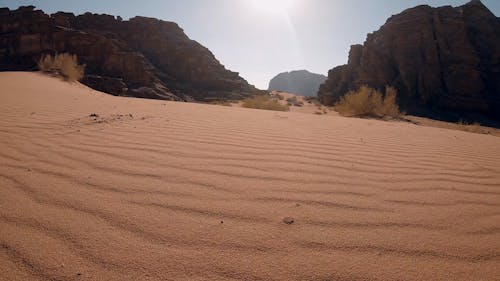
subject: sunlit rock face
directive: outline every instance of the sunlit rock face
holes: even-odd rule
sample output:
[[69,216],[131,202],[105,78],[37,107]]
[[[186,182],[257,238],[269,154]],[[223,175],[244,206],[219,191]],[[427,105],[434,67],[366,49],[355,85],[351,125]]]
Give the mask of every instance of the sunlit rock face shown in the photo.
[[319,74],[312,73],[308,71],[304,70],[294,71],[281,73],[276,76],[270,81],[268,90],[271,91],[275,90],[297,94],[305,96],[314,96],[316,95],[321,84],[324,83],[327,77],[323,75]]
[[500,111],[500,20],[479,1],[475,0],[463,6],[454,8],[450,6],[435,8],[427,6],[419,6],[405,11],[388,19],[381,29],[369,35],[363,45],[353,45],[350,52],[348,64],[334,68],[329,73],[328,80],[320,87],[319,96],[323,103],[332,105],[349,90],[355,89],[364,84],[381,89],[388,85],[396,86],[400,104],[409,111],[416,113],[431,109],[441,112],[450,111],[461,113],[478,112],[497,116]]
[[4,8],[0,9],[0,70],[35,70],[37,61],[42,54],[61,53],[65,52],[77,55],[80,62],[86,65],[86,77],[82,81],[91,87],[113,94],[150,98],[176,100],[186,100],[241,99],[259,92],[236,73],[225,69],[208,49],[188,38],[178,24],[150,18],[136,17],[124,22],[120,17],[87,13],[79,16],[68,13],[59,12],[52,15],[48,15],[32,6],[11,10]]

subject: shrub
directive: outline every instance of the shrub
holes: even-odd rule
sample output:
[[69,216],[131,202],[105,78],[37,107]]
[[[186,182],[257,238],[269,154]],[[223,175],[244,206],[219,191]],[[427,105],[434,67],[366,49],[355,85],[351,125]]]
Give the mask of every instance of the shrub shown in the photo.
[[487,134],[489,133],[488,130],[482,128],[481,124],[476,122],[471,124],[463,121],[464,120],[460,120],[457,124],[457,129],[460,130],[469,132],[474,133],[483,134]]
[[399,111],[399,107],[396,102],[397,90],[391,87],[386,88],[385,97],[378,91],[363,85],[358,91],[350,91],[335,104],[334,109],[344,116],[368,117],[385,118],[383,117],[397,118],[401,116],[401,112]]
[[308,96],[310,97],[305,97],[305,100],[310,104],[314,104],[316,106],[321,106],[321,104],[318,99],[317,97],[313,96]]
[[253,98],[248,98],[244,100],[242,106],[246,108],[262,109],[266,110],[285,111],[289,111],[289,107],[285,105],[280,104],[278,100],[272,98],[268,95],[260,95],[262,96],[251,97]]
[[272,93],[271,96],[273,98],[280,100],[284,100],[284,96],[283,96],[277,92],[276,91]]
[[303,101],[299,101],[297,97],[298,96],[293,96],[291,97],[286,99],[287,105],[290,106],[302,107],[304,104],[304,102]]
[[49,55],[42,56],[38,63],[39,69],[43,72],[50,73],[61,76],[66,80],[71,81],[77,81],[83,78],[84,74],[84,65],[79,65],[78,63],[77,56],[65,53],[63,54],[56,54],[55,56]]
[[400,111],[399,107],[397,103],[397,91],[395,88],[391,87],[386,87],[386,90],[384,99],[382,104],[382,108],[380,108],[380,112],[378,113],[384,116],[388,116],[394,118],[400,117],[402,115]]

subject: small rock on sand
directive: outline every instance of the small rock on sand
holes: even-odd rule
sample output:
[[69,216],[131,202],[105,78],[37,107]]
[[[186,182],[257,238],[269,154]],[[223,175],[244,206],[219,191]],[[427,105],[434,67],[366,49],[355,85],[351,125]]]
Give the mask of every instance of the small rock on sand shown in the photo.
[[294,223],[294,221],[295,223],[294,218],[290,217],[285,217],[284,219],[283,217],[283,222],[286,224],[290,225]]

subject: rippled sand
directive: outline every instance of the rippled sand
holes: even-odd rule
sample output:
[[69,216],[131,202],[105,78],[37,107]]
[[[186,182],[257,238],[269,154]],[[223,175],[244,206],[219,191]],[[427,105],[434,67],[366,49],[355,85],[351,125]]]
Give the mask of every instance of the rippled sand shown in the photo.
[[[310,114],[274,112],[239,108],[114,97],[93,91],[79,84],[70,84],[34,73],[0,73],[0,280],[385,280],[500,280],[500,137],[413,125],[401,122],[386,122]],[[283,223],[285,217],[293,218],[294,224]]]

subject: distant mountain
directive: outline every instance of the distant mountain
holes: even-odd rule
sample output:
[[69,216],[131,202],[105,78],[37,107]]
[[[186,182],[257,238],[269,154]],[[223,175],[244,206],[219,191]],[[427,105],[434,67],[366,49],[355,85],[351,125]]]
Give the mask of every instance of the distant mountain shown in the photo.
[[83,83],[95,89],[112,94],[148,98],[179,100],[241,99],[262,92],[247,83],[238,73],[227,70],[214,56],[209,50],[197,42],[190,39],[176,23],[145,17],[137,17],[127,20],[110,15],[87,13],[77,16],[71,13],[60,12],[49,15],[31,5],[14,10],[0,7],[0,71],[15,70],[36,70],[36,62],[43,54],[68,53],[77,55],[80,62],[86,65]]
[[324,83],[327,78],[326,76],[319,74],[312,73],[306,70],[298,70],[300,71],[295,71],[280,73],[270,81],[269,86],[269,91],[275,90],[293,93],[305,96],[314,96],[316,95],[321,84]]
[[350,90],[354,90],[363,85],[381,89],[389,85],[394,86],[398,91],[398,99],[401,106],[410,113],[417,114],[430,111],[441,115],[450,111],[462,116],[478,113],[500,116],[500,19],[478,0],[474,0],[460,7],[447,6],[435,8],[425,5],[415,7],[393,16],[376,32],[369,34],[364,44],[351,46],[348,63],[330,70],[327,82],[322,85],[318,95],[323,104],[332,105]]

